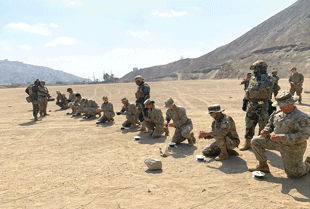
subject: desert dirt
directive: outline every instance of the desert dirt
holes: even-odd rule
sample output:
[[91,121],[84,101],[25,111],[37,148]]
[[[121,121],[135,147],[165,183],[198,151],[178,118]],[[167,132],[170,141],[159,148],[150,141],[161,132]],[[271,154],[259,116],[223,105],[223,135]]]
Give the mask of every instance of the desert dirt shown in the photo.
[[[271,171],[262,181],[252,178],[251,172],[247,171],[248,166],[256,166],[257,162],[252,151],[241,151],[236,149],[241,155],[232,157],[221,162],[215,161],[213,156],[204,162],[197,162],[195,156],[200,155],[202,148],[215,140],[197,139],[200,130],[210,131],[212,119],[207,113],[207,106],[219,103],[226,113],[234,119],[242,146],[244,142],[245,124],[245,113],[241,110],[244,93],[240,80],[234,80],[211,80],[160,82],[150,82],[152,99],[165,115],[164,99],[172,97],[187,110],[187,115],[192,119],[197,143],[190,148],[185,142],[175,148],[170,148],[171,155],[165,158],[160,156],[159,148],[165,147],[172,137],[175,128],[170,128],[170,135],[154,139],[144,132],[140,133],[134,129],[121,131],[120,128],[126,116],[115,116],[115,122],[96,126],[96,120],[87,120],[80,117],[74,118],[65,114],[70,110],[61,110],[53,101],[48,103],[49,116],[44,117],[42,121],[34,122],[32,115],[32,104],[26,102],[24,88],[10,89],[0,89],[1,102],[0,135],[0,208],[143,208],[272,208],[310,208],[310,174],[298,179],[290,179],[286,177],[280,155],[277,151],[266,151]],[[132,83],[117,84],[54,86],[47,86],[51,94],[55,98],[57,89],[67,95],[66,90],[69,86],[84,97],[95,100],[101,106],[103,95],[107,95],[114,106],[115,112],[122,108],[121,98],[126,97],[133,102],[136,85]],[[144,163],[146,158],[156,158],[162,161],[164,168],[160,171],[149,171]],[[310,94],[303,94],[303,105],[295,105],[301,110],[310,115]],[[283,90],[289,90],[288,79],[281,79],[279,83]],[[306,79],[303,90],[310,90],[310,79]],[[140,141],[133,141],[136,135],[142,136]],[[310,155],[309,144],[304,157]]]

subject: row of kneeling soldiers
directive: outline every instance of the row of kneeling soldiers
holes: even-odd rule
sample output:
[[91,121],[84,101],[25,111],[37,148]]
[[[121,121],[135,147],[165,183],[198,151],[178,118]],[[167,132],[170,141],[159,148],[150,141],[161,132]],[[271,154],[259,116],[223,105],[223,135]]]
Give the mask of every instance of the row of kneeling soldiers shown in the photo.
[[[267,74],[267,65],[264,61],[260,60],[254,63],[250,67],[254,74],[249,80],[248,86],[245,90],[245,95],[243,102],[242,110],[246,111],[246,129],[244,146],[239,150],[243,151],[252,148],[255,155],[260,164],[254,168],[248,168],[252,171],[259,171],[270,172],[265,153],[265,149],[280,151],[284,165],[285,171],[289,177],[299,177],[305,175],[310,169],[310,156],[303,163],[303,157],[306,150],[307,144],[306,140],[310,137],[310,120],[308,115],[298,110],[294,103],[295,102],[290,92],[284,91],[278,94],[275,98],[274,106],[279,106],[280,110],[272,112],[269,111],[271,102],[271,95],[275,81],[275,79]],[[123,106],[118,115],[126,115],[126,120],[122,125],[125,127],[135,127],[142,124],[140,131],[147,129],[154,138],[169,133],[168,127],[175,127],[175,132],[172,138],[172,142],[178,144],[188,139],[188,145],[193,145],[196,141],[193,132],[193,125],[191,119],[187,117],[186,110],[182,107],[176,104],[172,98],[168,98],[165,102],[165,107],[168,108],[165,121],[161,111],[150,98],[150,89],[149,85],[145,83],[142,76],[135,76],[135,82],[138,86],[136,94],[136,104],[129,103],[128,99],[124,98],[122,100]],[[214,119],[212,124],[211,131],[199,131],[199,138],[214,138],[215,142],[204,148],[202,152],[205,156],[218,155],[215,159],[220,161],[226,159],[231,155],[239,155],[234,149],[240,144],[240,142],[233,119],[229,116],[225,114],[219,105],[212,105],[208,107],[210,116]],[[100,117],[96,123],[101,123],[112,121],[115,115],[112,104],[105,95],[101,108],[92,100],[84,98],[78,93],[74,93],[72,89],[68,87],[69,99],[67,100],[64,94],[58,93],[56,104],[63,109],[71,108],[73,116],[84,114],[85,118],[95,117],[98,113]],[[292,81],[291,84],[299,88],[301,81]],[[259,136],[254,138],[257,123],[259,127]],[[296,75],[296,69],[292,68],[292,76]],[[299,102],[302,100],[299,94]]]
[[[306,141],[310,136],[310,121],[309,116],[301,111],[294,105],[295,101],[292,96],[288,91],[282,91],[276,97],[273,106],[279,106],[280,110],[276,111],[271,115],[267,124],[260,132],[260,136],[254,137],[251,141],[251,146],[259,164],[253,168],[249,168],[250,171],[257,171],[270,172],[265,153],[265,149],[280,151],[286,174],[290,177],[294,178],[304,176],[310,169],[310,156],[303,163],[303,158],[307,145]],[[143,102],[148,111],[144,116],[144,120],[148,131],[152,137],[157,138],[164,134],[169,135],[168,127],[175,127],[175,132],[172,138],[172,142],[178,144],[186,140],[191,147],[196,141],[193,132],[193,125],[191,119],[187,117],[186,110],[174,102],[173,98],[169,98],[165,100],[165,107],[168,108],[165,121],[161,109],[155,106],[155,102],[148,99]],[[216,156],[215,160],[221,161],[226,159],[231,155],[239,155],[234,149],[237,148],[240,142],[234,121],[231,117],[223,113],[224,109],[221,109],[219,104],[208,106],[208,112],[213,119],[212,125],[210,131],[199,131],[199,138],[209,139],[214,138],[216,141],[205,147],[202,151],[203,155],[208,156]],[[122,125],[125,127],[129,127],[133,128],[141,124],[138,117],[139,112],[135,104],[131,103],[125,98],[121,99],[123,105],[121,111],[116,113],[118,115],[126,115],[126,120]],[[114,114],[113,105],[104,95],[101,109],[97,106],[92,108],[96,109],[97,113],[102,112],[103,114],[96,123],[103,123],[107,121],[113,121]],[[81,106],[90,100],[81,98],[77,92],[77,100],[68,105],[72,108],[72,114],[79,115],[84,108],[84,114],[91,114],[87,108]]]

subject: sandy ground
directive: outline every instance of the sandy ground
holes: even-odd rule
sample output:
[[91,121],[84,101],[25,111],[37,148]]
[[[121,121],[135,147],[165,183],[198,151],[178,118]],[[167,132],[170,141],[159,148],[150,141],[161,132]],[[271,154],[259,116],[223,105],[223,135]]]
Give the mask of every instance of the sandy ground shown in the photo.
[[[159,148],[166,146],[170,142],[174,129],[170,128],[170,136],[153,139],[147,134],[131,130],[120,131],[120,127],[126,116],[115,116],[115,123],[95,125],[95,120],[87,120],[66,115],[66,111],[61,111],[54,101],[48,103],[49,115],[39,122],[34,122],[32,116],[32,105],[26,102],[24,88],[16,89],[0,89],[1,126],[0,155],[0,208],[168,208],[310,208],[310,175],[297,179],[288,179],[283,169],[281,158],[278,152],[267,151],[271,172],[262,180],[255,180],[247,170],[248,166],[255,166],[257,162],[252,151],[240,152],[242,156],[234,156],[222,162],[218,162],[208,157],[204,163],[197,162],[195,156],[201,154],[202,148],[214,140],[198,140],[194,147],[190,147],[185,143],[171,149],[172,154],[166,158],[160,157]],[[238,133],[243,145],[245,129],[245,114],[241,109],[244,94],[241,80],[202,80],[196,81],[158,82],[149,83],[151,87],[151,97],[165,114],[164,100],[171,96],[177,100],[177,104],[186,108],[187,115],[193,119],[195,137],[200,130],[210,130],[212,119],[207,113],[207,105],[219,103],[235,121]],[[134,101],[135,83],[121,84],[91,85],[76,85],[71,87],[85,97],[93,99],[101,106],[103,95],[107,95],[114,105],[115,110],[119,111],[122,106],[120,99],[126,96],[130,101]],[[163,164],[162,171],[150,172],[143,161],[148,158],[159,158]],[[297,105],[298,108],[310,115],[310,94],[303,94],[304,105]],[[56,97],[56,89],[64,93],[69,86],[50,86],[51,96]],[[281,79],[279,83],[283,90],[290,88],[287,79]],[[305,80],[304,90],[310,90],[309,79]],[[135,135],[141,135],[141,140],[137,142],[133,140]],[[309,144],[305,156],[310,155]]]

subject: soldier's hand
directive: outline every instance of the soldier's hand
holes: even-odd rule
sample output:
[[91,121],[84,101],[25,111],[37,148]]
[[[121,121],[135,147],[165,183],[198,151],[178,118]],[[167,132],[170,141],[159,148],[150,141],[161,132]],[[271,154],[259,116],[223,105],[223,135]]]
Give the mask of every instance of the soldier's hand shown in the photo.
[[260,133],[261,136],[265,138],[267,134],[267,131],[266,130],[262,130]]
[[275,135],[277,134],[271,136],[271,140],[274,141],[278,142],[280,139],[279,135]]
[[169,122],[168,127],[174,127],[176,125],[174,123],[170,123]]
[[164,126],[166,126],[167,128],[168,124],[167,121],[166,123],[165,121]]

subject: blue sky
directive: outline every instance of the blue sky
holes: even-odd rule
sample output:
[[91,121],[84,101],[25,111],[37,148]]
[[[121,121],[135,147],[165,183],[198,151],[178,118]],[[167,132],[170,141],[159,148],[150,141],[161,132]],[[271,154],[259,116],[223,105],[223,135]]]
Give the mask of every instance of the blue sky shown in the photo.
[[101,78],[104,71],[109,73],[112,71],[115,76],[120,77],[131,71],[133,67],[143,68],[152,66],[166,64],[184,58],[194,58],[199,57],[221,46],[229,43],[277,13],[296,2],[295,0],[163,0],[53,0],[0,0],[0,60],[7,59],[11,61],[20,61],[30,64],[45,66],[87,78]]

